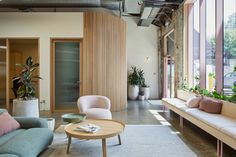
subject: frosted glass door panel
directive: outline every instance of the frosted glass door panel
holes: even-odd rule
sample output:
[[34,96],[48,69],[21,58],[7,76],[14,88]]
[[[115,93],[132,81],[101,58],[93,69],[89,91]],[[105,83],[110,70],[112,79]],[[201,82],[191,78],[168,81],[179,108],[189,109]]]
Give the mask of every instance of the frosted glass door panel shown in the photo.
[[77,108],[76,105],[77,100],[79,96],[79,90],[80,84],[79,86],[80,81],[79,78],[80,78],[79,74],[80,64],[80,43],[78,42],[56,42],[55,45],[55,109],[68,109]]
[[0,39],[0,108],[6,108],[6,40],[4,39]]

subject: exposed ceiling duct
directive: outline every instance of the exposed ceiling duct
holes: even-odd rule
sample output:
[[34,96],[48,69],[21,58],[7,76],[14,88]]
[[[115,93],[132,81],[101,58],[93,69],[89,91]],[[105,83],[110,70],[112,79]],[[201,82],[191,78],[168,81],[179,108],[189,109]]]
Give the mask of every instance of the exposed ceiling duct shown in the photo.
[[142,5],[141,17],[138,23],[138,26],[149,26],[150,24],[154,24],[160,27],[165,25],[171,22],[172,13],[174,12],[183,1],[184,0],[143,0],[142,2],[141,0]]
[[160,9],[161,8],[155,7],[144,7],[142,12],[141,17],[138,23],[139,26],[149,26],[153,21],[154,19],[155,21],[156,16],[158,13]]
[[141,17],[137,24],[140,26],[148,26],[151,24],[153,24],[160,27],[168,24],[171,22],[172,14],[184,0],[0,0],[0,12],[74,12],[92,10],[99,10],[108,11],[110,10],[115,11],[116,15],[118,10],[121,15],[125,15],[129,16],[130,14],[136,16]]
[[24,9],[41,8],[104,8],[112,10],[116,10],[120,11],[122,8],[122,0],[1,0],[0,3],[0,8],[10,8],[22,10]]

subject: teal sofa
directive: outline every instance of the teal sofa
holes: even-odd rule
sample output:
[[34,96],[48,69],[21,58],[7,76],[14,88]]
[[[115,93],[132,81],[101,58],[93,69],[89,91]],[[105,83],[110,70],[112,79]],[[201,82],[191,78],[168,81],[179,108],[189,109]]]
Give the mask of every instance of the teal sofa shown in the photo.
[[[53,132],[47,128],[47,121],[44,119],[40,118],[18,117],[14,117],[16,121],[18,121],[20,125],[20,129],[15,130],[2,136],[0,136],[0,157],[35,157],[37,156],[51,144],[53,139]],[[7,112],[3,109],[0,109],[0,115],[1,113],[2,112]]]

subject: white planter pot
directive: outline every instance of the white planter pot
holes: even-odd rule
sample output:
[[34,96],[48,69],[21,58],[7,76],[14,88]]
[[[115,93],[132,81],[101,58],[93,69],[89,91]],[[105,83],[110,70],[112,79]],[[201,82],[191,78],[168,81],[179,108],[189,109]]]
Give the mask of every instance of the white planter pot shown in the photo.
[[26,117],[39,117],[39,108],[38,99],[28,100],[24,100],[14,99],[13,102],[13,116]]
[[145,98],[144,94],[143,96],[141,95],[139,95],[139,100],[142,100],[142,102]]
[[138,98],[139,92],[139,87],[136,85],[129,85],[128,91],[128,95],[129,99],[134,100],[136,100]]
[[52,131],[54,131],[55,125],[55,118],[47,118],[47,120],[48,128]]
[[145,100],[149,99],[150,95],[150,87],[141,87],[141,91],[145,92],[144,93]]

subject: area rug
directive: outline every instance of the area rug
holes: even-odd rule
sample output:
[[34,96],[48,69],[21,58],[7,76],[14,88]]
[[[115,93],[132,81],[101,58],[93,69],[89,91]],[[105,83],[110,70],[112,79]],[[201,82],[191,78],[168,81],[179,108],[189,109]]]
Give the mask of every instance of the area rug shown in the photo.
[[[182,141],[178,135],[167,126],[155,125],[126,125],[125,131],[121,135],[122,141],[122,145],[118,145],[118,137],[107,139],[107,156],[110,157],[196,157],[197,155]],[[101,140],[80,140],[73,138],[69,154],[66,154],[67,138],[63,131],[64,130],[60,128],[56,130],[53,143],[48,150],[43,153],[40,157],[102,157],[102,147]]]
[[161,107],[162,103],[161,100],[148,100],[148,102],[152,105],[160,105]]

